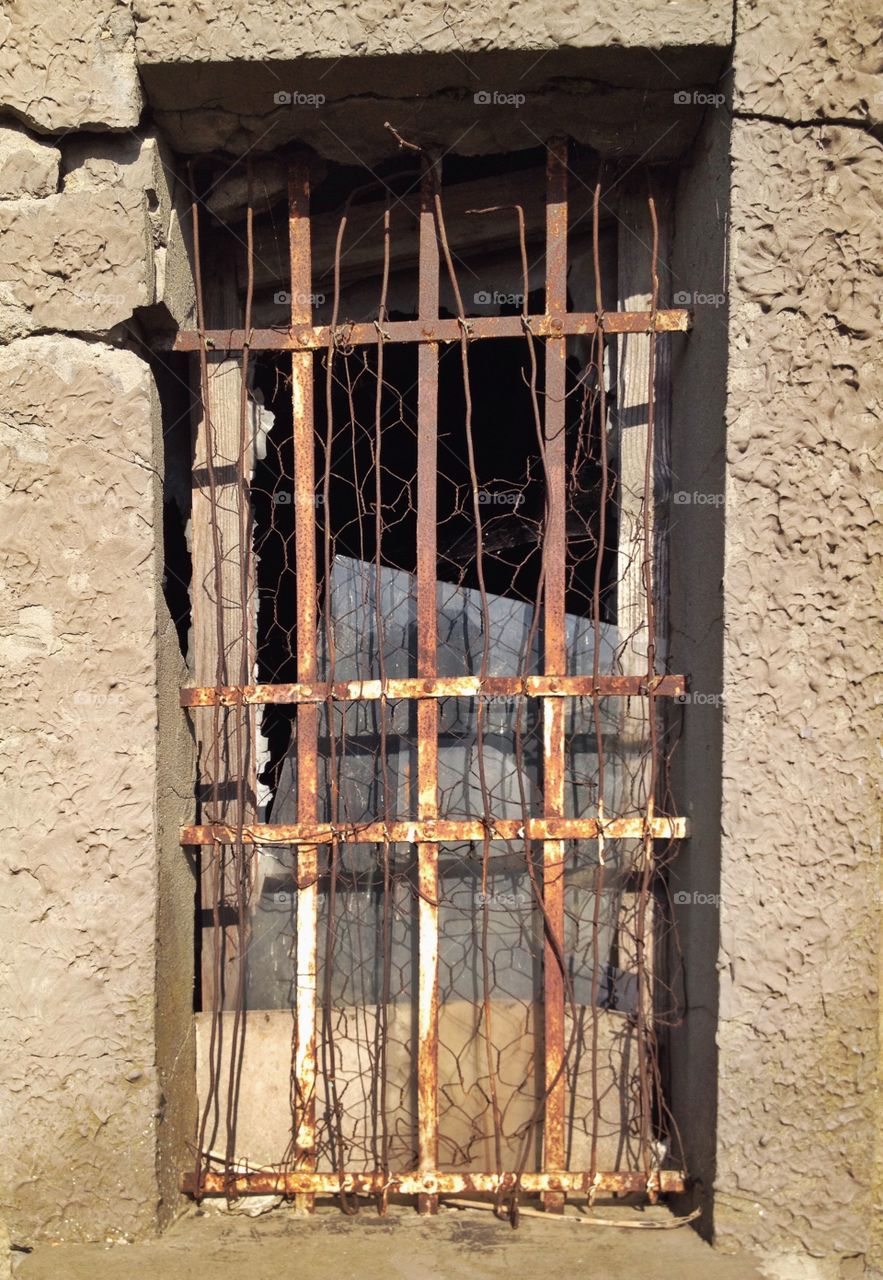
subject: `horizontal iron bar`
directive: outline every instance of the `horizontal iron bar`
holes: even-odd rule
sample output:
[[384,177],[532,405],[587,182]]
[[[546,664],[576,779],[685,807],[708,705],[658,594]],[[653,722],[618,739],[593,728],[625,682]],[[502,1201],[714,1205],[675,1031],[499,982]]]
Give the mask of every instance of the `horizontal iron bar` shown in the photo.
[[[642,816],[605,819],[601,825],[597,818],[531,818],[525,822],[519,819],[457,820],[432,819],[333,825],[325,822],[286,824],[245,824],[240,833],[244,844],[326,844],[336,840],[343,843],[454,843],[479,841],[489,835],[491,839],[512,841],[524,839],[555,840],[595,839],[602,824],[605,839],[642,839],[647,832],[656,840],[686,839],[686,818],[655,817],[649,822]],[[220,823],[186,826],[181,829],[180,844],[186,845],[236,844],[240,838],[238,827]]]
[[[685,1191],[687,1180],[683,1172],[664,1170],[650,1173],[627,1171],[592,1173],[570,1171],[516,1174],[512,1173],[412,1173],[390,1174],[381,1172],[355,1173],[308,1172],[302,1171],[235,1173],[227,1180],[222,1172],[209,1172],[203,1176],[202,1189],[205,1195],[254,1195],[335,1194],[341,1191],[351,1194],[372,1195],[387,1191],[406,1195],[427,1194],[492,1193],[518,1186],[526,1193],[557,1191],[586,1194],[593,1192],[639,1193],[649,1191],[676,1193]],[[182,1191],[192,1195],[197,1188],[194,1172],[186,1172],[181,1179]]]
[[[211,351],[257,350],[311,351],[336,346],[344,347],[374,345],[380,341],[397,343],[456,343],[461,339],[461,325],[459,319],[417,320],[343,324],[334,329],[330,326],[294,326],[290,328],[206,330],[202,336],[197,330],[178,331],[171,348],[177,351],[199,351],[204,347]],[[542,338],[595,333],[600,326],[606,334],[685,332],[691,327],[691,313],[685,309],[668,309],[656,311],[613,311],[600,313],[582,312],[555,315],[470,317],[465,322],[468,337],[476,339],[522,337],[528,325],[533,336]]]
[[[370,701],[383,699],[426,699],[451,697],[504,696],[548,697],[559,696],[644,696],[652,691],[656,696],[679,697],[686,692],[686,679],[681,675],[634,676],[608,675],[597,678],[585,676],[479,677],[473,676],[363,680],[335,683],[330,687],[333,701]],[[188,708],[261,704],[292,704],[325,702],[329,695],[328,683],[280,683],[243,686],[190,687],[180,690],[180,705]]]

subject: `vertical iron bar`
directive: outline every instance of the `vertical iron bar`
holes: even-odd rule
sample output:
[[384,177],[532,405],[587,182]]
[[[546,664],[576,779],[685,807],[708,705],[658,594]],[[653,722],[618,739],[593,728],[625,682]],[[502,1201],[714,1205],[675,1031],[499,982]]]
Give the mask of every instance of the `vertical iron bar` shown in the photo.
[[[418,1168],[423,1175],[434,1175],[438,1167],[438,845],[422,842],[418,847],[418,927],[419,949],[418,1044]],[[417,674],[422,677],[435,677],[437,664],[436,578],[437,572],[437,430],[438,344],[422,343],[418,351],[417,562]],[[431,160],[425,159],[422,181],[419,232],[419,319],[437,321],[439,301],[439,255],[434,214],[435,170]],[[418,816],[420,820],[436,818],[438,813],[438,709],[436,699],[418,701]],[[435,1213],[438,1206],[438,1196],[426,1193],[417,1199],[420,1213]]]
[[[567,666],[565,616],[566,560],[565,504],[566,494],[565,398],[566,340],[563,336],[546,339],[544,418],[547,487],[544,544],[544,666],[546,675],[565,675]],[[543,1163],[545,1171],[565,1168],[565,1089],[564,876],[565,842],[546,839],[543,848],[543,881],[545,920],[544,967],[544,1046],[545,1092]],[[557,142],[549,146],[547,160],[546,245],[546,312],[561,315],[567,310],[567,143]],[[559,698],[545,698],[544,703],[544,816],[564,817],[565,701]],[[564,1192],[546,1192],[543,1197],[545,1211],[562,1213],[565,1201]]]
[[[295,1155],[297,1168],[313,1172],[316,1166],[316,1072],[318,877],[318,851],[316,846],[297,847],[296,1020],[294,1063],[295,1111]],[[297,670],[299,682],[317,680],[317,595],[315,521],[315,482],[312,354],[308,352],[292,353],[292,394],[294,454],[294,513],[296,566]],[[289,169],[289,225],[291,268],[291,325],[312,325],[312,274],[309,211],[309,173],[305,160],[297,158]],[[318,819],[318,706],[301,704],[297,710],[296,737],[297,767],[297,812],[300,823]],[[314,1195],[297,1196],[298,1207],[311,1212],[314,1206]]]
[[[656,1200],[656,1191],[650,1187],[653,1087],[651,1081],[655,1068],[652,985],[646,962],[646,934],[654,871],[654,842],[651,834],[658,780],[658,728],[656,704],[651,684],[647,700],[648,738],[650,765],[647,788],[643,854],[637,921],[637,1020],[640,1092],[640,1139],[642,1164],[648,1176],[648,1196],[652,1203]],[[649,341],[647,397],[647,433],[643,487],[642,524],[642,569],[647,627],[647,673],[655,671],[656,649],[655,589],[652,543],[653,494],[657,334],[651,330]],[[652,231],[651,280],[651,314],[655,316],[658,305],[659,287],[658,274],[659,228],[654,198],[650,196],[648,206]]]

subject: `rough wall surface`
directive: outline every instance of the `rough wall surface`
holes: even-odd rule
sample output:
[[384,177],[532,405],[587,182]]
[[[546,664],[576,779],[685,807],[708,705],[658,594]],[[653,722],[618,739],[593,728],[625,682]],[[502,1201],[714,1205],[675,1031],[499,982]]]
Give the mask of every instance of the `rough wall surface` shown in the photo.
[[765,122],[736,122],[733,134],[725,586],[723,829],[719,1042],[720,1066],[715,1219],[719,1242],[773,1255],[842,1256],[868,1253],[877,1051],[878,846],[874,839],[878,773],[872,681],[880,666],[875,632],[881,532],[872,508],[883,490],[878,451],[881,427],[879,238],[883,148],[860,130],[832,127],[797,129]]
[[693,102],[673,102],[674,91],[716,84],[732,34],[732,5],[718,1],[605,0],[592,6],[532,3],[506,6],[491,0],[453,5],[359,2],[329,6],[313,2],[299,7],[295,23],[287,0],[267,0],[245,7],[233,0],[198,8],[180,0],[136,0],[137,57],[157,120],[180,153],[270,151],[296,141],[340,162],[375,165],[396,150],[384,123],[390,119],[409,139],[434,150],[477,154],[534,147],[539,137],[566,133],[606,155],[669,159],[683,152],[698,129],[703,109]]
[[108,190],[101,192],[52,195],[40,200],[24,199],[0,204],[0,293],[3,327],[0,335],[6,342],[29,332],[49,330],[104,334],[131,316],[136,307],[147,305],[153,278],[152,246],[141,194]]
[[732,9],[724,0],[684,0],[677,4],[661,4],[656,0],[598,0],[589,12],[577,4],[550,5],[534,0],[517,5],[501,5],[494,0],[441,8],[431,0],[410,1],[348,0],[332,6],[313,0],[299,7],[295,23],[287,0],[261,0],[246,7],[233,0],[195,9],[187,0],[134,0],[138,59],[141,65],[184,62],[263,61],[418,53],[464,53],[506,49],[552,49],[561,47],[622,46],[664,48],[705,44],[726,45],[731,35]]
[[63,7],[54,0],[7,0],[0,12],[0,109],[8,110],[41,132],[87,128],[126,129],[137,125],[143,100],[135,62],[134,27],[130,6],[125,0],[81,0]]
[[0,901],[4,945],[0,967],[6,1049],[0,1069],[0,1128],[4,1135],[0,1205],[19,1241],[41,1233],[68,1239],[147,1229],[155,1217],[156,1075],[154,1035],[156,854],[156,526],[151,424],[157,408],[150,370],[136,355],[59,335],[18,340],[0,349],[6,562],[2,581],[0,657],[4,670],[3,812],[8,832],[3,844]]
[[[186,323],[194,302],[181,226],[180,195],[174,188],[170,166],[155,138],[131,136],[99,142],[75,139],[63,144],[65,178],[62,192],[0,201],[0,340],[7,341],[35,332],[54,331],[107,336],[137,310],[163,302],[171,318]],[[32,178],[44,171],[47,162],[42,151],[31,169]],[[23,154],[20,143],[10,143],[12,159]],[[44,193],[48,183],[40,178]]]
[[45,196],[56,193],[57,188],[60,158],[59,150],[50,143],[30,136],[22,126],[0,124],[0,200]]
[[734,60],[734,110],[783,118],[793,122],[843,119],[881,121],[883,113],[880,72],[883,67],[880,7],[876,0],[852,0],[848,3],[831,4],[826,0],[804,0],[798,5],[785,0],[738,0],[736,7],[736,56]]
[[4,1136],[0,1206],[16,1240],[143,1235],[174,1210],[180,1152],[193,1133],[192,959],[192,878],[178,844],[178,826],[190,810],[191,745],[176,705],[181,663],[176,636],[162,599],[162,426],[153,374],[142,356],[117,344],[145,340],[149,324],[190,321],[193,298],[180,194],[159,141],[148,134],[35,140],[21,125],[0,130],[0,241],[0,447],[3,457],[4,563],[0,583],[0,661],[4,674],[3,814],[10,828],[0,864],[2,1022],[8,1047],[0,1072],[0,1131]]

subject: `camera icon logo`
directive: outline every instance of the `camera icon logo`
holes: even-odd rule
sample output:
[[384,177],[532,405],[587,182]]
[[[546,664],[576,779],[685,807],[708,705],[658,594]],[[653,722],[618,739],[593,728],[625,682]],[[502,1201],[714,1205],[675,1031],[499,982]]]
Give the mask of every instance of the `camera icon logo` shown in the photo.
[[691,900],[691,894],[685,891],[676,891],[673,895],[673,900],[676,905],[680,905],[689,904]]
[[674,93],[673,98],[675,105],[688,105],[691,103],[692,97],[691,93],[687,91],[679,91]]
[[491,93],[486,90],[478,90],[473,96],[473,100],[476,105],[487,105],[491,103],[492,99]]
[[688,505],[691,501],[691,494],[686,491],[676,491],[673,496],[673,501],[675,505]]
[[273,98],[274,104],[279,105],[291,105],[292,99],[291,93],[287,91],[278,91],[274,93]]
[[292,495],[287,492],[283,491],[273,495],[273,501],[275,505],[292,505]]
[[690,305],[692,297],[689,291],[679,291],[674,294],[673,302],[675,306],[682,307]]
[[492,300],[491,294],[485,290],[481,290],[474,294],[474,303],[477,305],[489,305]]

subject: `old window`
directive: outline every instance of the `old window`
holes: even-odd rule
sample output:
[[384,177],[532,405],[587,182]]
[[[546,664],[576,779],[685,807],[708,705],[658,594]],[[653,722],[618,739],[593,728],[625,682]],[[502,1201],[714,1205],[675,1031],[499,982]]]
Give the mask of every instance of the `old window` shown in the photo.
[[[295,1195],[416,1193],[427,1210],[448,1190],[540,1193],[555,1210],[567,1191],[672,1190],[683,1184],[678,1152],[670,1152],[654,1028],[664,1017],[665,979],[654,953],[661,869],[685,827],[666,802],[658,701],[683,692],[682,678],[665,674],[653,496],[664,404],[659,352],[687,314],[660,306],[658,218],[652,198],[623,242],[623,203],[609,202],[593,160],[557,142],[544,154],[442,160],[408,150],[377,177],[291,159],[284,204],[247,179],[243,218],[202,245],[200,331],[179,336],[178,348],[196,352],[201,407],[193,475],[194,687],[183,691],[200,743],[200,814],[181,839],[202,851],[204,1120],[194,1190],[284,1190]],[[254,1011],[264,1014],[264,1063],[278,1055],[285,1141],[242,1118]]]

